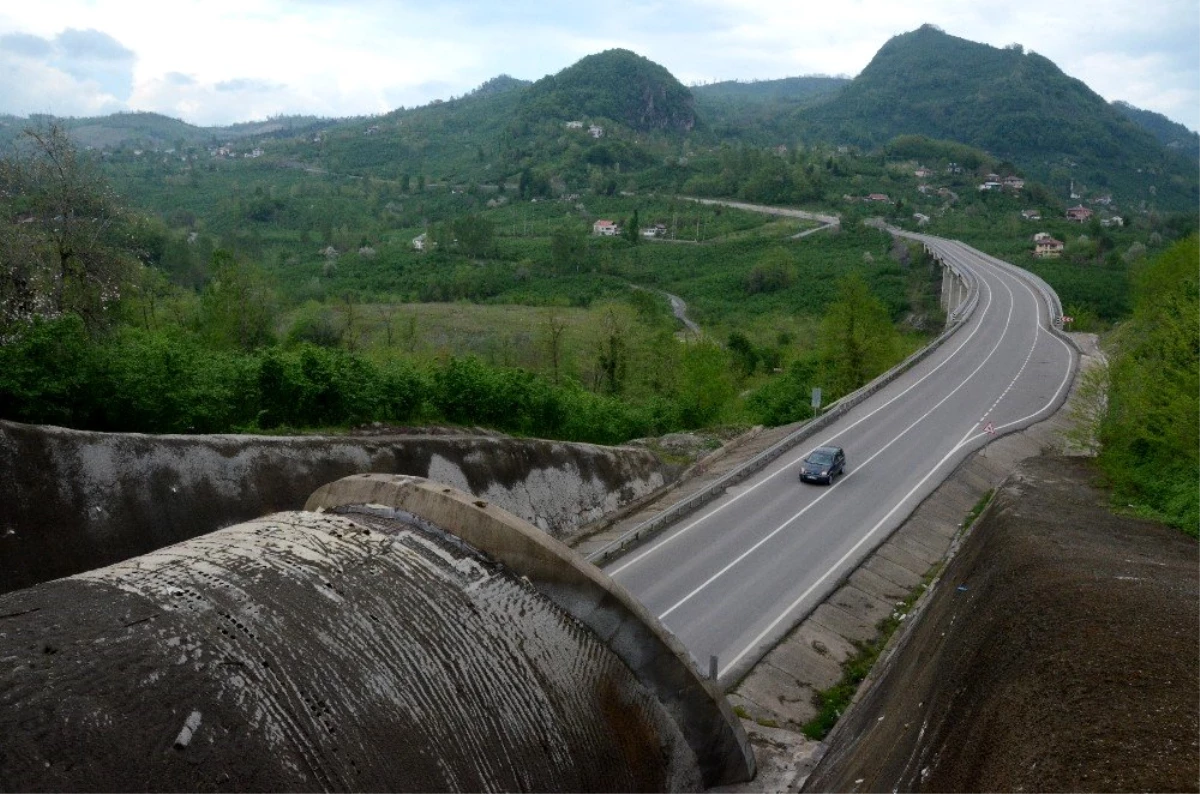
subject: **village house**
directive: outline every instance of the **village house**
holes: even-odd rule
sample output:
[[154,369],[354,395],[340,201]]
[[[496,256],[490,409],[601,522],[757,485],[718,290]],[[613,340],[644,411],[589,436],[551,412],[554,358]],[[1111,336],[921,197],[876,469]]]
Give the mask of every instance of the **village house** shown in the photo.
[[564,124],[567,129],[582,129],[583,125],[583,121],[569,121]]
[[1034,256],[1041,258],[1056,258],[1060,256],[1064,248],[1064,243],[1047,235],[1038,235],[1042,238],[1035,241],[1035,245]]
[[889,198],[886,194],[878,193],[871,193],[866,197],[865,201],[880,202],[890,202]]
[[1024,184],[1024,180],[1014,175],[1005,176],[1002,181],[1003,187],[1014,190],[1019,190],[1023,188]]
[[1084,223],[1090,219],[1094,213],[1092,210],[1081,205],[1079,205],[1067,209],[1065,215],[1068,220]]
[[1001,189],[1002,185],[999,181],[992,180],[988,180],[978,186],[979,191],[988,191]]
[[425,250],[427,242],[427,233],[423,233],[412,239],[412,245],[414,250],[421,251]]
[[1033,221],[1041,219],[1040,211],[1033,209],[1021,210],[1021,217],[1025,220]]
[[930,217],[922,213],[914,213],[913,217],[916,221],[918,226],[923,226],[927,225],[930,221]]
[[604,129],[600,126],[594,124],[590,125],[588,130],[590,135],[594,138],[599,139],[604,135]]
[[620,232],[619,226],[614,221],[602,219],[596,221],[593,225],[593,235],[600,236],[617,236]]
[[924,179],[928,178],[933,175],[933,171],[923,166],[922,166],[914,171],[914,175],[919,178]]

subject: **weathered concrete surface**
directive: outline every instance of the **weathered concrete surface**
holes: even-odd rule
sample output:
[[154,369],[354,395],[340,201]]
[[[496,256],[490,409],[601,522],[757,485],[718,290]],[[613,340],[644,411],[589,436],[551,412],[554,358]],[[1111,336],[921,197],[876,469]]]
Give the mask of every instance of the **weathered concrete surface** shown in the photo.
[[0,593],[108,564],[278,510],[297,509],[317,487],[353,473],[376,472],[411,474],[443,482],[500,505],[555,537],[565,535],[662,487],[679,473],[646,450],[497,437],[423,436],[324,437],[186,436],[94,433],[0,421]]
[[[408,510],[342,507],[340,514],[280,513],[201,536],[115,565],[0,596],[0,790],[272,791],[541,791],[698,790],[705,781],[739,779],[693,750],[698,736],[712,748],[741,732],[724,703],[676,659],[674,672],[658,647],[637,648],[655,635],[614,591],[595,605],[592,624],[611,623],[608,635],[588,627],[502,560],[437,527],[430,517],[473,528],[493,549],[521,549],[537,576],[551,570],[550,557],[566,549],[515,517],[446,486],[408,483]],[[566,588],[587,569],[574,557],[551,583]],[[658,689],[645,685],[647,665],[656,667]],[[666,681],[689,693],[663,693]]]
[[352,506],[379,506],[414,513],[438,525],[516,573],[602,639],[674,718],[696,757],[706,786],[749,780],[754,776],[754,757],[743,730],[716,684],[700,676],[684,647],[622,587],[569,548],[499,508],[442,485],[417,478],[392,475],[370,474],[347,477],[318,489],[304,506],[306,510],[336,510]]
[[1200,573],[1196,540],[1159,524],[1112,514],[1108,493],[1094,486],[1100,471],[1084,458],[1036,457],[1025,461],[1005,482],[880,663],[829,739],[829,749],[804,785],[810,791],[1196,791],[1200,777]]

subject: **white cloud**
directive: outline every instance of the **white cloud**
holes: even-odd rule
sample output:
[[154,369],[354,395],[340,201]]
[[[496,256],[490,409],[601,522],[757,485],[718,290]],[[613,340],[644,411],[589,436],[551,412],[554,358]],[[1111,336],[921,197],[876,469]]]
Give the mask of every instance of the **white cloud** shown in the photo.
[[[1200,8],[1194,0],[1092,0],[1085,10],[1038,0],[962,2],[958,0],[843,0],[822,9],[788,0],[682,0],[674,3],[609,0],[600,12],[594,3],[448,0],[432,4],[389,0],[155,0],[58,0],[48,3],[11,4],[0,13],[0,35],[9,46],[0,45],[0,111],[105,112],[118,107],[159,111],[199,124],[220,124],[286,112],[338,116],[378,113],[461,94],[500,72],[531,80],[560,70],[587,54],[614,47],[626,47],[664,65],[685,83],[726,79],[767,79],[803,74],[857,74],[890,37],[930,22],[957,36],[998,46],[1016,42],[1045,56],[1104,96],[1161,112],[1196,129],[1200,121]],[[74,54],[68,63],[39,52],[46,44]],[[62,19],[87,36],[74,41],[63,29]]]

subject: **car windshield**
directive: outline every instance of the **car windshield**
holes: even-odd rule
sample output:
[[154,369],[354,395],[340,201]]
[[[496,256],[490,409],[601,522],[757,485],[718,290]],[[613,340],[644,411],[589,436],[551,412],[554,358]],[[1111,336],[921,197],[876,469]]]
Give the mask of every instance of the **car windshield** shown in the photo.
[[833,453],[826,450],[815,450],[808,458],[808,462],[815,464],[822,465],[831,463],[833,460]]

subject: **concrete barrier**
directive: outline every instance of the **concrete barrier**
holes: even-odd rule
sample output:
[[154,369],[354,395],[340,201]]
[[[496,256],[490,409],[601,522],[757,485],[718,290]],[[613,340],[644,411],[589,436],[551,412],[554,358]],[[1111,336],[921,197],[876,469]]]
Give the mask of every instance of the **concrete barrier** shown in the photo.
[[672,481],[680,471],[643,449],[617,448],[493,436],[324,436],[280,437],[227,435],[199,436],[96,433],[0,421],[0,593],[108,564],[275,511],[298,508],[318,486],[345,476],[365,472],[403,473],[435,479],[494,502],[558,538],[611,513]]

